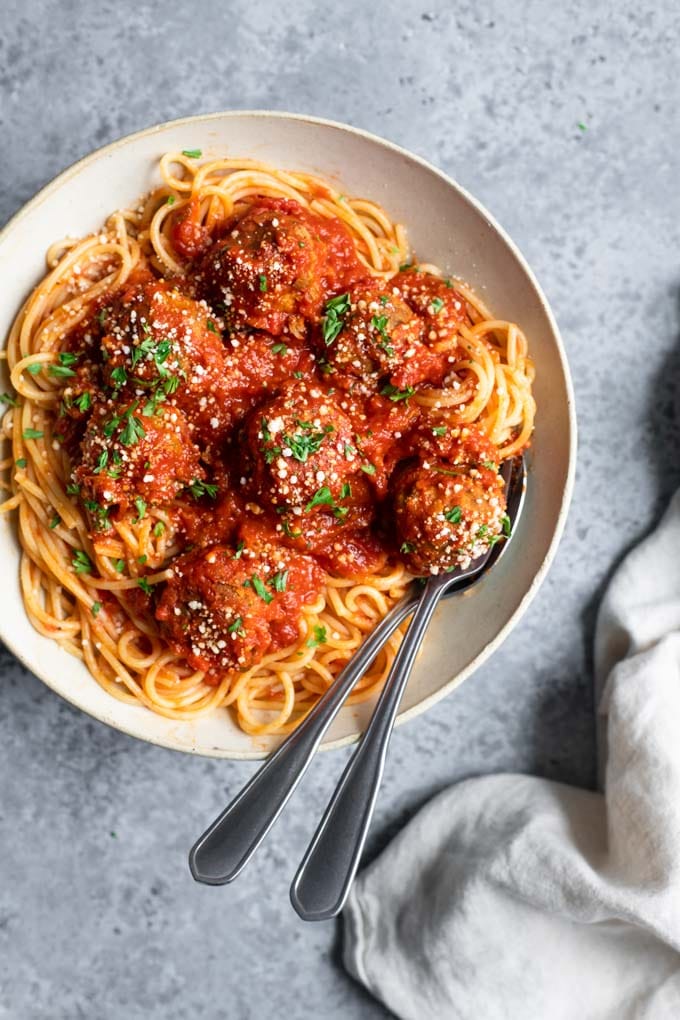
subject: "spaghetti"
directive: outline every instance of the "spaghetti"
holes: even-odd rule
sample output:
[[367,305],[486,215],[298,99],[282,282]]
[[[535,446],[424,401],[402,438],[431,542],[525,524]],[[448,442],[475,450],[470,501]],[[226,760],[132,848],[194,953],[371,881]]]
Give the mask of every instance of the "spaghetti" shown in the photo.
[[[504,505],[498,465],[527,447],[533,427],[532,364],[519,326],[493,317],[468,287],[431,265],[412,263],[404,229],[371,201],[345,197],[321,179],[248,160],[199,161],[200,152],[169,153],[159,161],[163,184],[132,209],[114,213],[98,234],[57,243],[47,251],[47,272],[16,317],[5,351],[13,389],[1,427],[12,453],[0,463],[8,496],[0,510],[18,512],[23,599],[33,626],[83,661],[108,693],[171,718],[188,720],[228,705],[249,734],[287,733],[324,692],[379,619],[403,595],[414,574],[451,568],[503,538]],[[348,700],[369,699],[385,680],[401,637],[394,635]]]

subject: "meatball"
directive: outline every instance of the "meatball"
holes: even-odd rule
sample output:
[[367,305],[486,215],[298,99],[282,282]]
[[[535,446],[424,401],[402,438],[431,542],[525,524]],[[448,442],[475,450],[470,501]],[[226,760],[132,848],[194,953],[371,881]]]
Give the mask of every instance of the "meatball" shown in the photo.
[[323,583],[323,573],[310,557],[268,545],[254,549],[216,545],[183,555],[174,562],[172,577],[167,581],[155,613],[172,648],[195,668],[205,671],[213,682],[229,671],[246,669],[260,662],[266,654],[295,642],[299,636],[302,607],[315,599]]
[[505,505],[503,481],[498,474],[490,469],[472,467],[466,464],[451,468],[446,462],[408,463],[397,472],[391,481],[397,537],[401,554],[409,570],[418,575],[434,574],[465,566],[485,552],[503,534]]
[[464,297],[454,288],[448,279],[431,274],[411,269],[399,273],[392,282],[398,289],[406,303],[425,320],[425,339],[431,345],[457,337],[460,325],[471,323]]
[[81,447],[81,461],[74,473],[75,482],[81,486],[81,497],[86,507],[97,517],[114,503],[123,511],[138,499],[156,505],[170,503],[184,487],[206,477],[199,460],[199,451],[192,441],[187,422],[179,409],[161,405],[153,415],[145,415],[145,407],[137,400],[126,404],[109,401],[98,406],[90,419]]
[[100,315],[103,330],[104,377],[108,386],[116,392],[121,391],[147,394],[147,399],[156,405],[169,401],[185,412],[190,431],[202,445],[220,442],[232,420],[225,408],[225,353],[216,319],[206,304],[187,297],[169,283],[157,280],[150,275],[124,288]]
[[407,437],[404,446],[406,453],[425,459],[429,457],[447,460],[451,466],[466,464],[472,467],[484,467],[497,470],[500,462],[498,448],[478,427],[460,424],[456,422],[455,410],[449,411],[443,408],[438,410],[432,409],[422,413],[416,423],[415,427]]
[[314,512],[332,513],[338,522],[344,520],[349,513],[346,502],[351,493],[351,481],[361,469],[353,442],[352,424],[333,396],[317,385],[300,382],[289,385],[276,397],[254,411],[247,422],[245,433],[251,477],[251,486],[259,500],[280,512],[290,509],[298,515]]
[[239,331],[231,334],[225,344],[225,376],[224,385],[232,413],[236,419],[243,418],[255,403],[275,394],[284,383],[297,376],[311,378],[314,373],[314,355],[298,342],[286,337],[286,342],[257,331]]
[[198,294],[219,307],[224,306],[224,313],[231,329],[255,328],[276,336],[286,332],[302,338],[306,331],[306,320],[318,317],[324,300],[323,272],[326,253],[325,246],[314,227],[317,218],[308,213],[295,201],[276,199],[258,199],[221,239],[212,246],[198,265],[195,280]]
[[368,395],[377,392],[382,380],[391,380],[417,352],[424,325],[399,295],[388,292],[381,283],[366,281],[348,293],[332,299],[327,303],[325,316],[322,326],[323,354],[333,375],[333,383],[344,389],[360,394]]

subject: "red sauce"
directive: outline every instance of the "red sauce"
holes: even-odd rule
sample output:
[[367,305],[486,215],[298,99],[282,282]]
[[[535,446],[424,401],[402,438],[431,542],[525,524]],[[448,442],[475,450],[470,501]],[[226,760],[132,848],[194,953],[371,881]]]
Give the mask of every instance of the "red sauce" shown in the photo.
[[[317,216],[290,200],[262,198],[210,235],[202,224],[196,199],[179,212],[172,226],[172,243],[183,264],[183,276],[166,282],[144,270],[99,304],[95,317],[77,332],[73,375],[65,392],[64,422],[75,464],[73,477],[95,532],[138,507],[161,506],[174,520],[181,551],[171,564],[172,578],[150,594],[138,589],[132,595],[142,609],[152,607],[172,647],[215,682],[225,670],[244,669],[299,637],[301,608],[322,590],[325,570],[339,577],[363,578],[400,555],[414,569],[437,561],[436,530],[427,514],[444,512],[456,486],[441,481],[449,469],[475,473],[464,493],[475,514],[477,493],[496,492],[495,447],[473,429],[461,434],[452,411],[423,411],[412,399],[419,388],[456,382],[450,353],[467,312],[463,299],[443,281],[410,270],[386,284],[370,279],[341,220]],[[414,555],[403,533],[423,535],[423,556]],[[496,504],[478,519],[495,526],[500,513]],[[454,535],[440,556],[449,563]]]

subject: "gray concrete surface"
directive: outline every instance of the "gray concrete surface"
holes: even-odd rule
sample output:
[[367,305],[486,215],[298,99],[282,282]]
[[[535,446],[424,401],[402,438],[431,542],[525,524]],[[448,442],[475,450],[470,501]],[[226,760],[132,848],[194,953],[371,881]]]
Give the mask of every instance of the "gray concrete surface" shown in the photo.
[[[368,854],[373,856],[430,795],[461,776],[518,769],[590,787],[594,782],[594,729],[590,646],[596,602],[613,564],[651,525],[680,479],[678,444],[680,225],[677,154],[680,150],[679,19],[677,3],[616,2],[426,2],[317,4],[205,0],[199,5],[105,0],[4,0],[0,36],[0,221],[4,221],[43,184],[75,158],[125,133],[173,117],[226,108],[272,108],[314,113],[354,123],[395,140],[445,168],[488,205],[524,250],[553,303],[563,331],[575,379],[580,423],[580,456],[573,512],[553,571],[526,617],[496,657],[451,697],[395,734]],[[339,932],[333,923],[307,926],[296,919],[286,898],[290,878],[346,754],[323,756],[263,852],[235,886],[219,890],[194,886],[186,866],[186,851],[205,821],[250,776],[253,766],[193,759],[139,743],[74,712],[3,652],[0,658],[0,1017],[177,1020],[181,1018],[378,1018],[386,1012],[344,975],[339,960]]]

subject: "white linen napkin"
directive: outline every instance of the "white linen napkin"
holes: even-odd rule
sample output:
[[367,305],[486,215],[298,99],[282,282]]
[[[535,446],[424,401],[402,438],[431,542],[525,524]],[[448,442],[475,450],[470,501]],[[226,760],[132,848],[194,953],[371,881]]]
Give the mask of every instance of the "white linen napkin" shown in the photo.
[[596,640],[596,670],[608,747],[604,796],[529,776],[500,774],[456,784],[427,804],[355,883],[345,912],[345,963],[348,970],[401,1019],[421,1020],[680,1020],[680,496],[677,492],[659,528],[628,556],[613,578],[600,610]]

